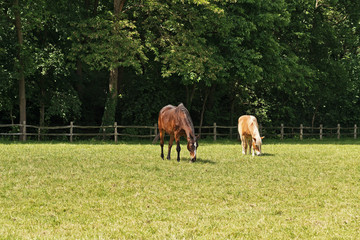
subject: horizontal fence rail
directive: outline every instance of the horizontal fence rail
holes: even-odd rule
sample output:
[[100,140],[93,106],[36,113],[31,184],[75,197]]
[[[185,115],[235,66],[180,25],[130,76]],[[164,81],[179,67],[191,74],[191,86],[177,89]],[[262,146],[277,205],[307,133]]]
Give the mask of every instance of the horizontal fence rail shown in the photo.
[[[23,124],[0,124],[0,136],[7,137],[16,137],[20,136],[31,137],[38,140],[44,139],[45,137],[66,138],[71,142],[76,138],[86,137],[84,138],[95,137],[105,139],[112,138],[116,143],[120,137],[125,138],[146,138],[153,139],[158,133],[157,123],[152,126],[125,126],[119,125],[115,122],[113,125],[103,126],[86,126],[76,125],[72,122],[66,126],[43,126],[27,125],[25,121]],[[301,140],[305,137],[313,137],[318,138],[321,140],[325,137],[330,137],[339,139],[343,136],[357,139],[358,129],[356,124],[352,127],[343,127],[339,124],[335,127],[324,127],[322,124],[318,127],[308,127],[301,124],[297,127],[288,127],[281,123],[281,127],[265,127],[261,125],[259,126],[260,134],[271,138],[285,139],[286,138],[297,138]],[[222,126],[215,123],[211,126],[195,126],[196,133],[200,133],[202,138],[209,137],[216,141],[218,137],[235,138],[239,139],[239,135],[237,130],[237,126]]]

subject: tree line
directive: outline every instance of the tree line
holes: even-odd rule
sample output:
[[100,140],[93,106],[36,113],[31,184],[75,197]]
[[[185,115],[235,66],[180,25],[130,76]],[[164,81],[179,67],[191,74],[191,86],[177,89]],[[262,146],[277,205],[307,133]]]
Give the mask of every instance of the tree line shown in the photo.
[[176,105],[182,102],[189,110],[195,125],[210,125],[214,122],[223,125],[236,125],[237,118],[244,114],[254,114],[263,125],[278,125],[282,123],[296,126],[302,123],[309,125],[352,125],[360,120],[360,1],[344,0],[193,0],[186,1],[172,0],[116,0],[110,1],[88,0],[57,1],[35,0],[0,1],[1,16],[0,27],[0,123],[16,123],[24,121],[30,124],[46,125],[67,124],[71,121],[85,125],[107,125],[116,122],[122,125],[153,125],[157,120],[158,111],[166,104]]

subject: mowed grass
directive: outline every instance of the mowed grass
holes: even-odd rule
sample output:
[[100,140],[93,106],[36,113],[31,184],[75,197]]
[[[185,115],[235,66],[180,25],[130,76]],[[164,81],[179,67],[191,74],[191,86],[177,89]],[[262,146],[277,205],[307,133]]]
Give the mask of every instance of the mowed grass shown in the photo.
[[239,239],[360,239],[360,141],[268,141],[264,140],[263,150],[265,154],[261,157],[241,156],[240,142],[235,141],[199,142],[197,163],[189,163],[189,154],[183,140],[181,162],[176,162],[176,151],[174,146],[171,161],[160,159],[160,146],[144,143],[99,144],[85,143],[0,143],[0,238],[11,239],[156,239]]

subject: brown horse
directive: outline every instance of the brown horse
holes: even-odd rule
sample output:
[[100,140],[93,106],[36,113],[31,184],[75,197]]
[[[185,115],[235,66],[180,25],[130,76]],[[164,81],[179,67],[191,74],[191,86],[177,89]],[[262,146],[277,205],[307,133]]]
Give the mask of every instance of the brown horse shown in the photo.
[[163,107],[160,111],[158,121],[158,125],[160,138],[161,154],[161,158],[164,159],[163,147],[164,145],[164,138],[165,132],[170,135],[170,140],[169,142],[167,159],[170,160],[171,148],[174,140],[174,138],[177,144],[177,161],[180,161],[180,136],[186,136],[187,140],[187,147],[190,153],[191,160],[192,162],[196,161],[196,152],[198,145],[197,138],[195,135],[193,123],[189,113],[185,107],[181,102],[177,107],[170,105]]

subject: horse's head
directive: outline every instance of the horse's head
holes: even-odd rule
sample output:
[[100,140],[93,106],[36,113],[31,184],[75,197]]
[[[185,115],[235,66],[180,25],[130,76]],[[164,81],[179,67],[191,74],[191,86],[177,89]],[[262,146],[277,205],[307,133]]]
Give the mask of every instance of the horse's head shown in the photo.
[[191,161],[194,162],[196,161],[196,154],[198,146],[198,142],[196,137],[194,137],[190,136],[187,140],[188,140],[187,147],[190,153]]
[[256,154],[258,156],[260,156],[262,154],[261,151],[262,139],[265,137],[256,137],[258,138],[254,138],[252,139],[253,155]]

